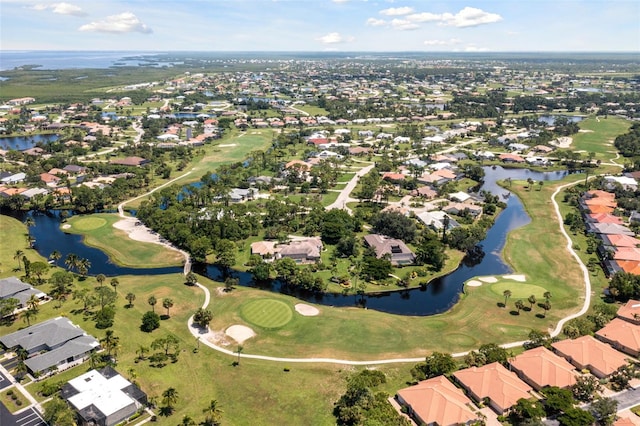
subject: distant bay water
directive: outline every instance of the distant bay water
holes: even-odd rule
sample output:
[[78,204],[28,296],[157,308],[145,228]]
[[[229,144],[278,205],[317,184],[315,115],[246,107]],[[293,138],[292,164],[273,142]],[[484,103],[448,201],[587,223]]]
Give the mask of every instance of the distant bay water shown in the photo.
[[52,70],[61,69],[75,69],[88,68],[101,69],[116,66],[135,66],[144,65],[149,61],[155,62],[164,52],[110,51],[28,51],[0,50],[0,71],[12,70],[19,67],[30,66],[38,66],[38,69]]

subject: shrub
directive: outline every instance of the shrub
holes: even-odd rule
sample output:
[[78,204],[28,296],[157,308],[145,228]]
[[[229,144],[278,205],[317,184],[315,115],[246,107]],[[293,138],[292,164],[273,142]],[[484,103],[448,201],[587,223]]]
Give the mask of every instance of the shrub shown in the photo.
[[150,332],[160,327],[160,316],[152,311],[148,311],[143,315],[142,320],[141,330],[145,332]]

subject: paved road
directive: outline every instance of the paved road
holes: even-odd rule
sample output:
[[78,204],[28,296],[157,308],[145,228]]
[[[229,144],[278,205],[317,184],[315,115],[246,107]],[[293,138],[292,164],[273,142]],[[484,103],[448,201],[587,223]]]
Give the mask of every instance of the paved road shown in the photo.
[[343,209],[351,214],[351,211],[346,205],[350,198],[350,195],[357,185],[360,177],[365,175],[371,171],[375,166],[375,162],[369,165],[364,167],[357,172],[355,174],[353,177],[345,186],[341,191],[337,198],[333,203],[326,207],[326,210],[337,209]]

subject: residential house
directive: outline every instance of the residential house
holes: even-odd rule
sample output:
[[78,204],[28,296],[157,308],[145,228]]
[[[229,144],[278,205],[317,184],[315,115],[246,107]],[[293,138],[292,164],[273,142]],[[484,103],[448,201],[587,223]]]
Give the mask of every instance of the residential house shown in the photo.
[[287,257],[292,259],[298,263],[312,263],[316,262],[320,259],[323,246],[321,239],[318,237],[308,237],[310,238],[305,238],[294,240],[284,244],[279,244],[276,248],[276,259]]
[[7,184],[14,184],[22,182],[26,178],[26,174],[23,172],[20,172],[16,173],[11,173],[7,176],[4,177],[0,179],[0,182]]
[[421,197],[427,199],[431,199],[435,198],[438,194],[436,190],[429,186],[423,186],[416,189],[411,192],[411,195],[415,197]]
[[538,347],[524,352],[509,361],[509,363],[519,377],[531,386],[537,391],[546,386],[556,386],[560,388],[567,388],[576,383],[576,374],[575,367],[563,358],[555,354],[544,347]]
[[150,160],[135,156],[131,156],[129,157],[114,159],[110,160],[110,163],[115,165],[134,166],[141,166],[150,162]]
[[409,415],[419,424],[445,426],[474,424],[480,417],[471,407],[473,407],[472,401],[467,398],[461,390],[454,385],[444,376],[439,376],[427,380],[421,381],[416,385],[399,390],[396,395],[397,401],[406,408]]
[[267,261],[271,261],[274,259],[276,252],[276,246],[277,242],[273,241],[259,241],[252,243],[250,247],[252,255],[257,255]]
[[392,265],[397,266],[409,265],[415,263],[415,255],[406,245],[402,240],[395,239],[379,234],[369,234],[364,237],[365,243],[375,251],[377,257],[380,258],[389,254]]
[[640,301],[631,299],[632,300],[627,301],[626,304],[619,308],[617,312],[617,317],[633,324],[640,325]]
[[499,363],[496,362],[480,367],[473,367],[457,371],[453,375],[457,381],[461,384],[476,401],[481,402],[486,402],[497,414],[502,415],[522,398],[527,399],[531,398],[531,394],[532,388],[524,382],[518,378],[516,374],[508,370]]
[[598,378],[603,378],[611,374],[621,367],[627,364],[627,357],[606,344],[595,339],[594,337],[588,335],[572,340],[563,340],[552,344],[554,351],[565,358],[579,369],[587,369]]
[[635,357],[640,356],[640,325],[634,324],[619,318],[614,318],[604,327],[596,332],[596,337],[601,340],[611,345],[616,349]]
[[62,179],[59,177],[55,175],[48,173],[41,173],[40,176],[40,180],[44,183],[49,187],[53,188],[57,187],[59,183]]
[[500,160],[505,163],[524,163],[525,159],[518,155],[509,153],[503,153],[498,156],[499,160]]
[[623,225],[612,223],[586,223],[586,232],[595,234],[618,235],[626,235],[631,237],[635,237],[635,233],[630,229]]
[[461,226],[446,213],[444,211],[436,210],[437,211],[422,212],[416,215],[418,219],[428,226],[437,231],[441,230],[446,226],[448,230]]
[[0,337],[0,342],[4,348],[11,350],[24,349],[29,356],[24,362],[30,372],[36,374],[41,374],[49,371],[69,368],[83,362],[91,353],[99,348],[99,344],[97,340],[84,332],[81,328],[73,324],[69,319],[62,317],[57,317]]
[[449,203],[445,208],[444,206],[443,211],[449,214],[456,215],[460,215],[465,213],[463,212],[468,212],[471,216],[475,217],[479,216],[482,212],[482,207],[480,206],[469,203]]
[[61,389],[61,395],[78,414],[80,421],[80,426],[112,426],[124,422],[139,411],[144,409],[147,403],[147,395],[136,385],[131,383],[110,366],[99,370],[91,370],[67,382]]
[[27,302],[33,294],[40,301],[46,299],[47,295],[41,291],[37,289],[15,277],[9,277],[7,278],[0,279],[0,299],[7,299],[12,298],[18,300],[18,309],[21,308],[26,307]]

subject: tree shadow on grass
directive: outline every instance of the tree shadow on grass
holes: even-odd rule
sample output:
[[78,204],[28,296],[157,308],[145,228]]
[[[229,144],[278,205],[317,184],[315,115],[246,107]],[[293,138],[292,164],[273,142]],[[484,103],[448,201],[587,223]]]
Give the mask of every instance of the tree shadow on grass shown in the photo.
[[540,319],[544,319],[545,317],[546,316],[540,313],[536,314],[535,316]]
[[521,314],[516,310],[512,310],[508,313],[510,313],[510,315],[517,316]]
[[496,307],[503,308],[505,307],[505,304],[502,302],[499,302],[495,304],[498,306]]

